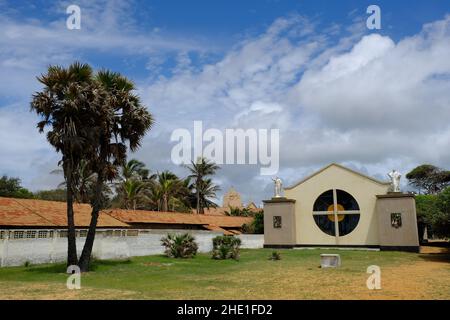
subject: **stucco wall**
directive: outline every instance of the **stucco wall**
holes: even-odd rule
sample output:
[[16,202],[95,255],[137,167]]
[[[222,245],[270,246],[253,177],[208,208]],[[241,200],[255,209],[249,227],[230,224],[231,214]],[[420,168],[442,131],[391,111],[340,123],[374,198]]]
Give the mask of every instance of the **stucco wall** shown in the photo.
[[[397,196],[395,194],[379,198],[377,204],[377,210],[379,229],[380,246],[385,247],[419,247],[416,212],[416,206],[414,196],[407,196],[403,195]],[[391,223],[391,213],[401,213],[402,226],[398,228],[394,228]]]
[[[302,245],[379,245],[378,230],[378,223],[376,215],[376,195],[385,194],[388,190],[389,186],[385,184],[379,183],[357,174],[337,166],[331,166],[323,171],[300,184],[290,189],[285,189],[285,197],[296,200],[295,208],[296,222],[296,243]],[[324,192],[333,188],[343,190],[349,193],[355,198],[359,205],[361,213],[359,222],[356,228],[350,234],[340,237],[337,242],[336,237],[328,235],[321,231],[314,221],[312,213],[315,200]]]
[[[67,238],[53,237],[55,238],[35,239],[6,239],[0,240],[0,266],[19,266],[28,261],[32,264],[51,263],[65,261],[67,257]],[[136,256],[143,256],[163,253],[163,247],[161,246],[160,239],[170,233],[183,233],[187,230],[144,230],[145,233],[141,232],[136,236],[126,236],[122,237],[114,236],[106,236],[99,233],[94,243],[93,256],[99,259],[118,259]],[[212,238],[218,235],[222,235],[221,233],[205,231],[188,231],[195,237],[199,247],[199,252],[208,252],[212,250]],[[262,235],[239,235],[242,241],[242,248],[262,248],[264,240]],[[77,238],[77,245],[78,253],[80,256],[85,238]]]
[[[296,245],[295,210],[294,212],[295,202],[281,199],[272,199],[272,200],[264,202],[264,245]],[[274,216],[281,216],[281,228],[274,228]]]

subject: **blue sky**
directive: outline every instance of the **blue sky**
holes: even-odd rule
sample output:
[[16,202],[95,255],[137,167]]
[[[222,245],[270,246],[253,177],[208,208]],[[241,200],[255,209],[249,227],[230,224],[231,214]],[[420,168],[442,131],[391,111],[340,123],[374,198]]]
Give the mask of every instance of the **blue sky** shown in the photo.
[[[48,174],[55,168],[58,158],[35,128],[36,117],[28,112],[30,96],[40,86],[35,79],[50,64],[68,64],[75,60],[91,63],[96,68],[108,68],[122,73],[136,82],[140,94],[157,121],[155,128],[147,137],[141,150],[135,155],[154,170],[171,169],[182,175],[186,172],[170,163],[170,132],[179,127],[191,129],[194,120],[203,120],[207,126],[221,128],[244,127],[281,128],[280,175],[288,184],[330,162],[339,162],[380,178],[394,167],[405,173],[415,165],[425,162],[447,167],[450,162],[450,110],[450,67],[448,62],[450,38],[450,3],[446,1],[284,1],[280,0],[216,1],[10,1],[0,0],[0,151],[0,174],[19,176],[25,185],[33,190],[55,187],[61,178]],[[233,185],[246,199],[259,202],[271,193],[270,177],[259,177],[257,166],[225,166],[217,178],[224,190]],[[366,9],[372,3],[381,7],[382,30],[369,30],[365,27]],[[67,30],[65,9],[71,3],[81,7],[81,30]]]

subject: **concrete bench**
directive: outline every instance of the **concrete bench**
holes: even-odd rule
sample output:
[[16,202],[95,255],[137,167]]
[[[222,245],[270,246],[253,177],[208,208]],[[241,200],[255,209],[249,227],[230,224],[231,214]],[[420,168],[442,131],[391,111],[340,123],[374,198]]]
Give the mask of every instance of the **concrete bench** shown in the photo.
[[334,267],[339,267],[341,266],[341,262],[340,255],[338,254],[322,254],[320,255],[321,261],[321,268]]

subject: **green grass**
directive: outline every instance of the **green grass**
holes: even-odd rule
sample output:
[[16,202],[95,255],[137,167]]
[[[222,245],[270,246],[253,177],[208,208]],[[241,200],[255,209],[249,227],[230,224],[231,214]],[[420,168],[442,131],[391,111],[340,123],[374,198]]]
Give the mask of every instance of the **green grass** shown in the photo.
[[[0,268],[0,287],[5,288],[0,294],[1,299],[15,298],[108,299],[281,299],[418,299],[429,298],[450,299],[450,266],[447,255],[425,255],[395,252],[351,251],[323,250],[279,250],[283,260],[273,261],[268,259],[273,250],[265,249],[256,250],[242,250],[240,261],[228,260],[212,260],[208,254],[200,254],[193,259],[172,259],[160,255],[156,256],[138,257],[123,261],[94,261],[91,272],[82,275],[81,282],[82,290],[67,290],[65,284],[67,277],[64,264]],[[374,291],[366,289],[367,269],[368,265],[379,265],[382,271],[382,290]],[[341,254],[342,263],[341,269],[321,269],[319,255],[324,252]]]

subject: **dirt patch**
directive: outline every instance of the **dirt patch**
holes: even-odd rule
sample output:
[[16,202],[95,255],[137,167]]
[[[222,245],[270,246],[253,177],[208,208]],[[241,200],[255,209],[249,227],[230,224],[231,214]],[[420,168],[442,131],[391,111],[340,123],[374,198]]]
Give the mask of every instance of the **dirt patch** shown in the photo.
[[450,254],[450,248],[446,247],[428,246],[421,246],[420,249],[420,253],[423,254]]
[[15,282],[1,282],[0,285],[2,289],[0,292],[0,300],[22,300],[26,299],[39,300],[89,300],[112,299],[132,299],[137,296],[137,292],[120,290],[89,288],[82,288],[79,290],[70,290],[65,287],[65,285],[57,284],[31,283]]

